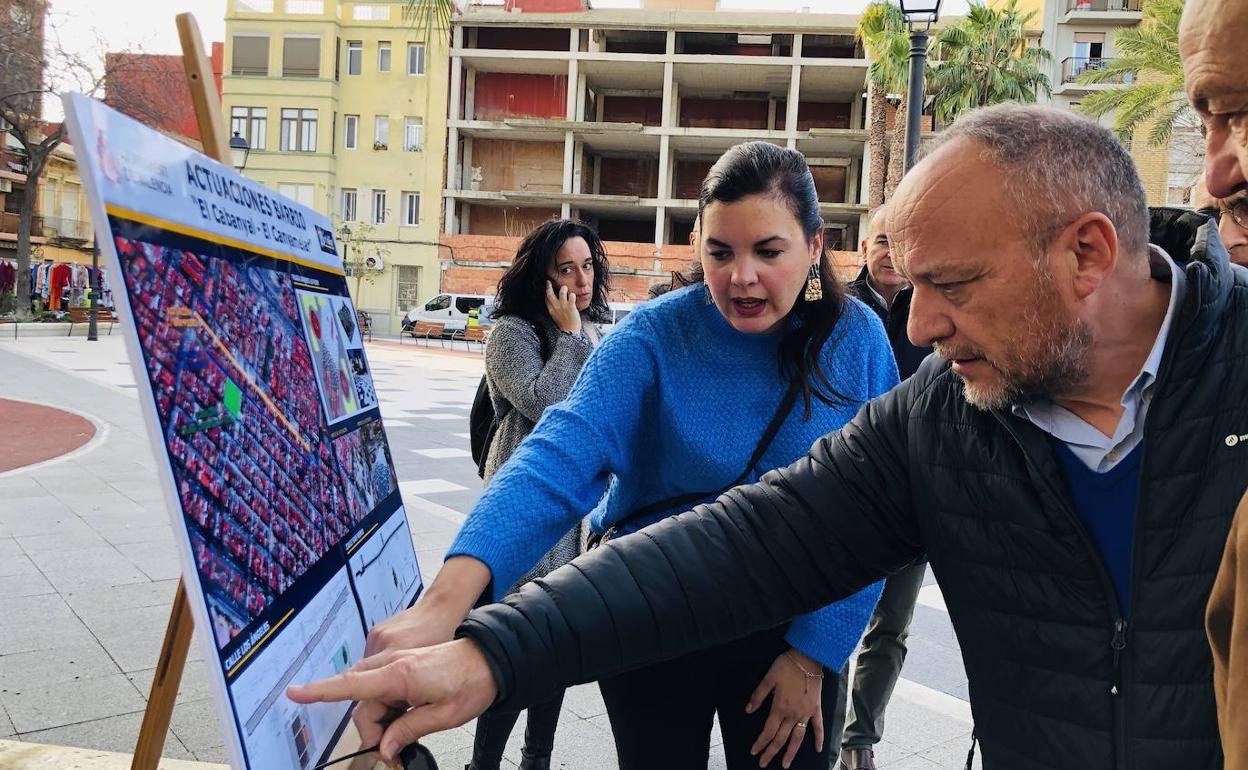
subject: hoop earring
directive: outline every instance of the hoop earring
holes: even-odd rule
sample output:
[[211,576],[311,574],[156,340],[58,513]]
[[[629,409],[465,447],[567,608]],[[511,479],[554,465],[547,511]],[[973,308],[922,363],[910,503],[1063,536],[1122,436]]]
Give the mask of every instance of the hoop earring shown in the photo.
[[816,264],[812,264],[806,284],[804,298],[808,302],[815,302],[823,299],[823,292],[821,279],[818,268]]

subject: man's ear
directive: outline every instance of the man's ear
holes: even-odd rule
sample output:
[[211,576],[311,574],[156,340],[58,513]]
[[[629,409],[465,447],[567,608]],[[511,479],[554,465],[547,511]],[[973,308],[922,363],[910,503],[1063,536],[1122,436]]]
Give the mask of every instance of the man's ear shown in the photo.
[[1080,217],[1062,230],[1051,249],[1052,258],[1069,260],[1072,289],[1077,300],[1082,300],[1093,294],[1113,272],[1119,259],[1119,241],[1116,229],[1105,213],[1090,212]]

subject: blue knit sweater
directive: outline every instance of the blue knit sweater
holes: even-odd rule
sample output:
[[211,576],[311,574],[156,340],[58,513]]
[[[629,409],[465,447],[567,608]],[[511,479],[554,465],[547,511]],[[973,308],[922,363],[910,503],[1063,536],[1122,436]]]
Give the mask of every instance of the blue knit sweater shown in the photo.
[[[538,425],[491,480],[446,556],[468,555],[483,561],[491,570],[496,600],[589,510],[591,526],[600,533],[638,507],[692,492],[721,490],[742,472],[787,388],[777,364],[780,334],[747,335],[734,330],[705,296],[700,284],[669,293],[636,309],[591,355],[566,400],[546,409]],[[850,420],[865,400],[886,392],[899,381],[894,360],[879,318],[859,301],[850,299],[842,319],[823,348],[822,368],[832,385],[853,402],[834,408],[812,398],[813,417],[805,421],[802,399],[798,400],[759,464],[758,474],[790,464],[807,453],[814,441]],[[790,645],[834,670],[840,669],[856,646],[883,586],[879,584],[792,622],[786,638]],[[655,515],[649,523],[680,510]]]

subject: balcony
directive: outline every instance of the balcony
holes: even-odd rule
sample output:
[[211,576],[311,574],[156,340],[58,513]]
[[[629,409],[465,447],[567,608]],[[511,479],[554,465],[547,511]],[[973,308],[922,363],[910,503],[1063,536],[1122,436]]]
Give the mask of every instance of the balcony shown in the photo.
[[1142,17],[1142,0],[1064,0],[1064,15],[1059,17],[1059,23],[1066,24],[1105,26],[1130,26],[1139,23]]
[[1093,92],[1110,86],[1124,84],[1133,82],[1133,78],[1130,74],[1123,76],[1116,76],[1098,83],[1084,83],[1078,82],[1079,77],[1087,73],[1102,70],[1111,62],[1113,58],[1091,57],[1068,57],[1062,61],[1060,84],[1054,92],[1058,93]]
[[1142,12],[1142,0],[1066,0],[1066,12],[1092,12],[1105,13],[1128,12]]
[[83,242],[93,240],[93,231],[90,223],[80,220],[46,216],[41,218],[42,222],[42,233],[46,238],[77,241]]
[[[16,240],[19,216],[16,212],[0,212],[0,240],[12,242]],[[36,215],[32,218],[31,229],[31,237],[32,243],[40,244],[45,243],[43,217]]]

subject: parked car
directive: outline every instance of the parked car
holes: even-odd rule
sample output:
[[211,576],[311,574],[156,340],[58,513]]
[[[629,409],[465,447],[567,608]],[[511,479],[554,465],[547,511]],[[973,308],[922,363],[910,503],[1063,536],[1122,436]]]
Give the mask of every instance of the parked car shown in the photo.
[[404,330],[419,321],[444,324],[447,337],[466,328],[470,312],[477,310],[480,316],[478,320],[480,326],[490,326],[494,322],[487,316],[492,307],[493,296],[443,293],[437,295],[422,305],[412,309],[406,314],[403,324]]

